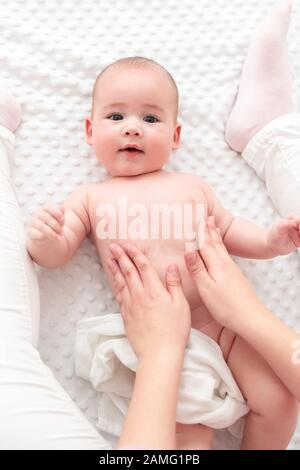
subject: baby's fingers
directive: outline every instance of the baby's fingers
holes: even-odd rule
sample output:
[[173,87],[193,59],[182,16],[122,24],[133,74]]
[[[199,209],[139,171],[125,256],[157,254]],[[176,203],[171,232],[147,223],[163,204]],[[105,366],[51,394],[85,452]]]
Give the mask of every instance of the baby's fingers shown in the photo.
[[43,209],[51,215],[58,220],[58,222],[62,221],[64,218],[65,209],[63,206],[59,206],[54,204],[49,204],[51,203],[44,205]]
[[286,220],[282,220],[277,224],[277,228],[280,233],[284,233],[289,230],[293,228],[297,228],[298,226],[297,221],[293,219],[288,220],[284,219]]
[[287,218],[287,219],[294,222],[294,227],[298,232],[300,235],[300,218],[296,216],[292,215],[288,217]]
[[45,235],[41,232],[35,228],[33,227],[29,227],[28,226],[27,231],[29,238],[33,239],[34,240],[38,240],[43,241],[41,240],[45,239]]
[[289,236],[292,241],[297,249],[300,245],[300,240],[299,227],[296,227],[296,228],[292,230],[289,232]]
[[64,223],[62,219],[59,220],[47,211],[46,210],[42,210],[42,211],[38,213],[38,219],[48,226],[55,232],[58,234],[61,234],[63,225]]
[[43,234],[43,236],[49,240],[56,241],[59,239],[59,234],[55,232],[52,228],[39,219],[35,219],[29,224],[28,229],[32,228]]

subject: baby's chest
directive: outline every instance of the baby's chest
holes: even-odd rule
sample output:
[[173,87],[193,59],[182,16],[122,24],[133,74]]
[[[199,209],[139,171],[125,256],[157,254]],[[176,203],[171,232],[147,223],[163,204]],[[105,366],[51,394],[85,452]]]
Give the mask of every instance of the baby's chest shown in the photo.
[[207,202],[202,192],[186,185],[174,185],[160,187],[142,186],[134,188],[116,187],[108,194],[94,197],[94,201],[90,208],[90,214],[93,236],[103,240],[116,240],[155,241],[172,241],[189,239],[199,223],[207,215]]

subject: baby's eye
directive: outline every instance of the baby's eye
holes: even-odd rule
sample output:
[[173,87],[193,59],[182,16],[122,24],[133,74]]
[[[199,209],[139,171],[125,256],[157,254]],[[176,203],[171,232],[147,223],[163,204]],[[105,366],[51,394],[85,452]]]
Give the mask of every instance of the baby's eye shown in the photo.
[[144,119],[146,122],[155,123],[153,122],[158,122],[158,120],[155,116],[151,115],[147,115],[147,117],[146,115]]
[[118,114],[113,114],[107,117],[109,118],[109,119],[117,121],[123,119],[122,115]]

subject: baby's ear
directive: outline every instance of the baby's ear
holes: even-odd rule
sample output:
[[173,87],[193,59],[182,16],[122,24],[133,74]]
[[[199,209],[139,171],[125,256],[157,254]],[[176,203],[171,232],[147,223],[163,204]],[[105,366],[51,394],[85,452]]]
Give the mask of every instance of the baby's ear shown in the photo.
[[172,149],[174,150],[179,148],[180,146],[180,138],[182,125],[181,124],[177,122],[174,131],[173,140],[173,144]]
[[92,136],[92,120],[90,116],[87,116],[85,120],[85,139],[87,143],[87,144],[92,145],[93,141]]

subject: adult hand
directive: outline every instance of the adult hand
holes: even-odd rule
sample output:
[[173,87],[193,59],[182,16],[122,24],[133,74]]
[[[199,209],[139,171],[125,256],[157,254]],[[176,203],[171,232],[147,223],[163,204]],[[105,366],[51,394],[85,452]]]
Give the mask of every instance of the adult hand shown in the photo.
[[205,227],[204,242],[199,252],[185,252],[186,266],[195,282],[200,295],[207,308],[217,321],[233,330],[257,351],[269,364],[276,374],[294,396],[300,402],[300,378],[297,348],[299,348],[299,334],[289,328],[265,307],[259,300],[235,262],[231,259],[224,245],[219,231],[215,226],[213,218],[209,218]]
[[204,225],[204,240],[199,252],[194,251],[185,253],[185,260],[187,268],[197,287],[200,296],[206,307],[218,322],[227,327],[234,329],[235,320],[249,313],[248,307],[255,308],[260,302],[243,274],[237,265],[229,255],[224,244],[218,228],[215,227],[214,217],[209,217]]
[[155,351],[170,348],[174,351],[180,348],[184,351],[190,332],[191,324],[191,317],[190,308],[183,292],[180,274],[177,265],[169,265],[166,274],[166,289],[162,283],[158,275],[145,255],[136,247],[128,243],[124,249],[116,244],[111,244],[110,249],[113,259],[108,259],[107,264],[113,276],[113,285],[117,300],[120,306],[127,336],[132,347],[139,359],[145,355],[153,355]]

